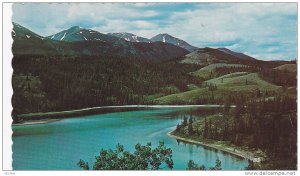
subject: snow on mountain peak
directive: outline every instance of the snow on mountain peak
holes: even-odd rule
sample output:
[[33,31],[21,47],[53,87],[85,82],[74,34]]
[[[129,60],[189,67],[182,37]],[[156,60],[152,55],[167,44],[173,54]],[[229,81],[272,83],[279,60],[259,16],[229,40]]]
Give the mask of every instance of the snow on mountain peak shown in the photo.
[[16,36],[16,32],[13,30],[12,29],[13,36]]
[[66,31],[63,36],[60,40],[62,41],[65,37],[67,33]]
[[195,47],[180,39],[172,36],[166,33],[161,33],[151,38],[151,41],[156,42],[160,42],[172,44],[178,46],[187,50],[191,52],[197,49],[197,47]]

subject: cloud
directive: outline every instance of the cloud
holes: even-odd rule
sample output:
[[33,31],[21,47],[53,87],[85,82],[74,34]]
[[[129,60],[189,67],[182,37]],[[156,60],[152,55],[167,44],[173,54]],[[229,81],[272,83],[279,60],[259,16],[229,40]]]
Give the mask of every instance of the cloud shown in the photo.
[[94,29],[104,33],[113,32],[130,32],[145,37],[149,38],[160,33],[168,33],[184,40],[198,47],[227,47],[239,52],[245,52],[260,59],[292,59],[296,57],[297,53],[297,3],[59,3],[25,3],[24,5],[18,4],[14,4],[13,9],[13,20],[42,35],[50,35],[75,25]]
[[[181,12],[177,12],[170,16],[170,20],[174,21],[180,21],[174,25],[178,27],[168,29],[180,35],[196,45],[201,47],[208,46],[215,46],[217,42],[219,46],[225,46],[232,41],[238,42],[238,47],[233,48],[241,52],[257,53],[254,55],[261,59],[283,59],[291,59],[296,57],[296,26],[297,7],[295,3],[277,3],[273,4],[269,3],[232,3],[212,6],[205,8],[200,3],[199,7],[202,7],[196,10]],[[285,56],[279,53],[277,58],[276,55],[276,51],[270,52],[270,50],[272,43],[280,43],[282,50],[281,52],[285,52]],[[289,48],[284,45],[285,41],[290,41]],[[186,32],[183,34],[177,31],[178,29]],[[264,48],[260,46],[264,44]],[[269,56],[266,55],[267,52]]]
[[[139,19],[154,17],[160,13],[152,10],[135,10],[132,4],[122,3],[55,3],[28,3],[22,4],[18,3],[13,5],[13,20],[20,23],[28,26],[43,35],[51,35],[54,28],[59,29],[55,32],[63,28],[68,28],[75,25],[92,28],[96,26],[103,25],[111,25],[117,21],[124,21],[139,20],[135,23],[139,26],[144,25],[145,27],[146,23]],[[53,29],[48,31],[48,28],[52,28]]]

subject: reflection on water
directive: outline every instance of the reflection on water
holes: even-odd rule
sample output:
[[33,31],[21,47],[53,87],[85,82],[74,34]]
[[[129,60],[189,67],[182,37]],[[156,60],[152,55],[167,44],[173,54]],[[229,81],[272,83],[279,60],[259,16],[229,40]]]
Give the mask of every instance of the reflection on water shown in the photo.
[[194,145],[190,145],[188,146],[189,152],[190,155],[189,155],[192,159],[193,153],[193,149]]
[[160,141],[164,141],[166,146],[173,150],[174,170],[186,170],[188,160],[193,160],[197,163],[210,167],[215,165],[215,160],[219,158],[222,163],[222,169],[227,170],[239,170],[243,168],[248,164],[247,160],[210,148],[204,146],[185,143],[167,136],[167,132],[172,131],[182,119],[183,114],[192,114],[196,118],[202,118],[200,113],[209,113],[209,110],[199,110],[199,108],[160,108],[158,109],[140,109],[135,111],[119,112],[113,112],[102,114],[77,117],[78,118],[69,118],[47,124],[43,124],[22,126],[13,126],[13,168],[16,170],[42,170],[75,170],[79,169],[76,164],[80,159],[87,160],[90,164],[94,162],[94,156],[98,155],[101,148],[107,149],[115,147],[117,143],[123,144],[126,149],[133,151],[136,143],[140,143],[144,145],[150,141],[156,147]]

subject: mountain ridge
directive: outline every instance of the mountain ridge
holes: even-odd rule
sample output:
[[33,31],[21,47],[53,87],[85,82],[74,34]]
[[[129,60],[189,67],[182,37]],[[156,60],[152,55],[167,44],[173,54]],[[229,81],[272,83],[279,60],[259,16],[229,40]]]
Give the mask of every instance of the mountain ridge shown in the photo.
[[180,47],[185,49],[191,52],[195,51],[198,48],[196,47],[191,45],[185,41],[181,39],[174,37],[166,33],[161,33],[163,34],[159,34],[155,36],[150,39],[153,42],[157,42],[157,41],[165,43],[169,43],[174,45],[176,46],[180,46]]
[[160,42],[172,44],[176,46],[178,46],[187,50],[190,52],[191,52],[197,49],[198,48],[191,45],[185,41],[181,39],[174,37],[166,33],[164,33],[156,35],[149,39],[144,37],[139,36],[131,33],[125,32],[120,32],[118,33],[108,33],[108,35],[110,35],[118,37],[127,40],[125,41],[136,42],[145,42],[149,43],[154,42]]
[[[13,23],[14,27],[12,31],[12,36],[14,40],[13,47],[13,55],[36,55],[59,56],[99,56],[108,57],[112,56],[117,57],[129,57],[159,61],[174,59],[183,56],[188,53],[188,51],[179,47],[170,44],[160,43],[139,43],[129,42],[123,39],[117,37],[111,36],[87,29],[85,29],[75,26],[54,35],[46,37],[43,37],[18,24]],[[88,40],[87,36],[92,38],[97,36],[99,40]],[[92,35],[83,35],[79,32],[91,34]],[[30,34],[31,38],[25,36]],[[56,37],[56,40],[50,39],[55,37]],[[82,38],[86,36],[86,39]]]
[[232,55],[241,58],[239,59],[252,60],[256,60],[256,59],[243,53],[236,52],[228,49],[229,48],[216,48],[219,50]]
[[242,53],[238,53],[230,50],[226,48],[219,49],[218,47],[217,49],[213,48],[206,47],[204,48],[200,48],[184,56],[181,61],[182,63],[186,63],[202,65],[208,65],[214,63],[237,63],[242,64],[255,62],[260,61],[250,56],[246,55]]
[[138,36],[134,34],[126,32],[122,32],[118,33],[109,33],[106,35],[111,35],[116,37],[125,39],[126,41],[135,42],[146,42],[148,43],[153,42],[151,40],[143,37]]
[[119,40],[119,38],[112,36],[107,35],[94,30],[90,29],[83,28],[79,26],[74,26],[70,28],[57,33],[46,37],[53,40],[62,41],[66,41],[70,42],[79,41],[103,41],[105,42],[110,41],[114,41]]

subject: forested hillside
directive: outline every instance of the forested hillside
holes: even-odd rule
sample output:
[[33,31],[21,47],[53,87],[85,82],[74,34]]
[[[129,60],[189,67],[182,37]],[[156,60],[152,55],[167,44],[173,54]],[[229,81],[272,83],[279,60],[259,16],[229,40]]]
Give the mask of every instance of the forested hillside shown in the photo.
[[[282,170],[289,169],[297,169],[297,141],[297,118],[296,114],[297,108],[295,97],[282,96],[278,95],[275,98],[266,100],[258,95],[254,98],[261,98],[258,100],[247,100],[244,96],[237,95],[225,100],[225,106],[221,112],[217,114],[208,116],[195,122],[191,117],[188,122],[186,117],[177,127],[173,134],[187,138],[199,141],[213,142],[214,141],[226,141],[230,145],[238,146],[250,150],[255,150],[259,149],[267,154],[266,158],[260,163],[250,163],[247,169],[260,169],[258,170],[267,169],[278,169]],[[238,106],[235,108],[230,108],[231,103]]]
[[67,110],[87,107],[109,105],[142,104],[146,104],[151,102],[150,100],[157,96],[161,96],[189,90],[187,85],[191,84],[200,85],[201,80],[186,73],[196,70],[199,66],[180,64],[175,61],[162,62],[158,63],[140,59],[122,58],[111,57],[107,58],[91,57],[67,58],[22,56],[20,57],[14,57],[12,65],[14,70],[13,79],[13,83],[14,95],[12,101],[14,109],[13,114],[19,114],[36,112],[55,111]]

